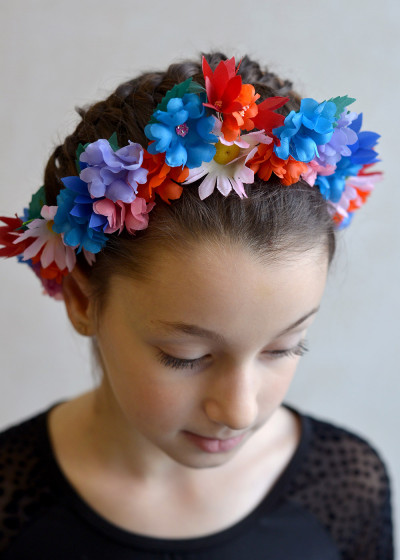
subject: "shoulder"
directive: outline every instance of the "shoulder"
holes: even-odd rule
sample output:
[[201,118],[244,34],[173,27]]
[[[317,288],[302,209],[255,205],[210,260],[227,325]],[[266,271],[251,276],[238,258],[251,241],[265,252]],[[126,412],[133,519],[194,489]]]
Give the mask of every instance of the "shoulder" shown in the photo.
[[[371,551],[356,557],[371,558],[391,558],[386,553],[391,547],[392,531],[390,492],[390,482],[386,464],[378,451],[367,439],[342,426],[310,416],[302,415],[303,433],[303,454],[292,480],[288,492],[291,499],[314,514],[331,534],[339,545],[343,553],[352,550],[360,551],[362,547],[369,547],[370,551],[377,549],[374,556]],[[378,552],[379,547],[385,547],[385,554]]]
[[41,506],[51,501],[51,492],[49,484],[48,467],[48,454],[46,450],[47,435],[46,428],[46,420],[47,410],[20,423],[3,430],[0,434],[0,551],[4,550],[10,540]]
[[358,434],[346,428],[333,423],[310,416],[304,416],[305,424],[308,423],[309,437],[309,463],[313,464],[312,472],[326,479],[329,474],[334,476],[336,483],[342,482],[352,483],[360,489],[378,489],[388,486],[388,477],[386,465],[379,452],[370,441]]

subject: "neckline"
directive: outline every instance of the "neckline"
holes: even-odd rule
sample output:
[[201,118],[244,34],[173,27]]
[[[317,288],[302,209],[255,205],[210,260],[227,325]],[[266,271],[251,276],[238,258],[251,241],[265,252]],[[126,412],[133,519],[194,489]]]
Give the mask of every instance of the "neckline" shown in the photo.
[[285,491],[291,480],[293,475],[305,457],[309,446],[311,434],[311,425],[310,418],[286,403],[281,404],[294,413],[300,421],[300,436],[298,444],[290,460],[268,493],[254,509],[243,518],[227,528],[207,535],[177,539],[145,535],[127,530],[113,523],[94,510],[80,495],[71,484],[59,465],[53,450],[48,423],[48,418],[51,411],[64,401],[59,401],[42,413],[42,430],[43,436],[41,440],[49,471],[49,476],[55,491],[66,505],[87,522],[98,532],[122,544],[130,546],[137,546],[151,550],[181,550],[189,548],[197,549],[208,547],[232,538],[232,536],[244,531],[255,522],[258,518],[266,516],[279,506]]

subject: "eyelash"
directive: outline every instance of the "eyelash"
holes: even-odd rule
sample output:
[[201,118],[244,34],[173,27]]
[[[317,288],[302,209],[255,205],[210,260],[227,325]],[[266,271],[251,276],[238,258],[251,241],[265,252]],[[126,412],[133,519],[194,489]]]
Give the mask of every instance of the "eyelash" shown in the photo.
[[[192,369],[204,359],[202,358],[190,360],[182,359],[171,356],[160,350],[157,355],[159,360],[163,365],[176,369],[184,369],[188,368]],[[306,340],[301,340],[298,345],[290,349],[284,350],[278,350],[270,351],[269,355],[274,359],[285,357],[303,356],[308,350]]]

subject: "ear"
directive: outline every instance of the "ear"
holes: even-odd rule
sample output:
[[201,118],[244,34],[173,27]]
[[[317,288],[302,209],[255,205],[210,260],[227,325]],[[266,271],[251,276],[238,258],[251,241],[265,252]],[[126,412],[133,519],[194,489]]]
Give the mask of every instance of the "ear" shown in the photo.
[[76,331],[85,336],[93,336],[95,333],[95,324],[92,299],[89,296],[90,292],[88,279],[78,267],[75,267],[72,272],[63,278],[63,292],[66,309],[70,320]]

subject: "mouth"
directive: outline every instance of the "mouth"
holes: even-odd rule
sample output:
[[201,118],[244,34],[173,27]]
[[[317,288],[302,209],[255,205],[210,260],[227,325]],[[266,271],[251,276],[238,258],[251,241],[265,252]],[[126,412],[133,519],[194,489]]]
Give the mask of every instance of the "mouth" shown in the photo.
[[182,433],[184,433],[187,438],[199,448],[204,451],[208,453],[218,453],[230,451],[240,444],[244,439],[248,433],[243,433],[238,436],[231,438],[223,439],[211,438],[198,435],[191,432],[186,431]]

